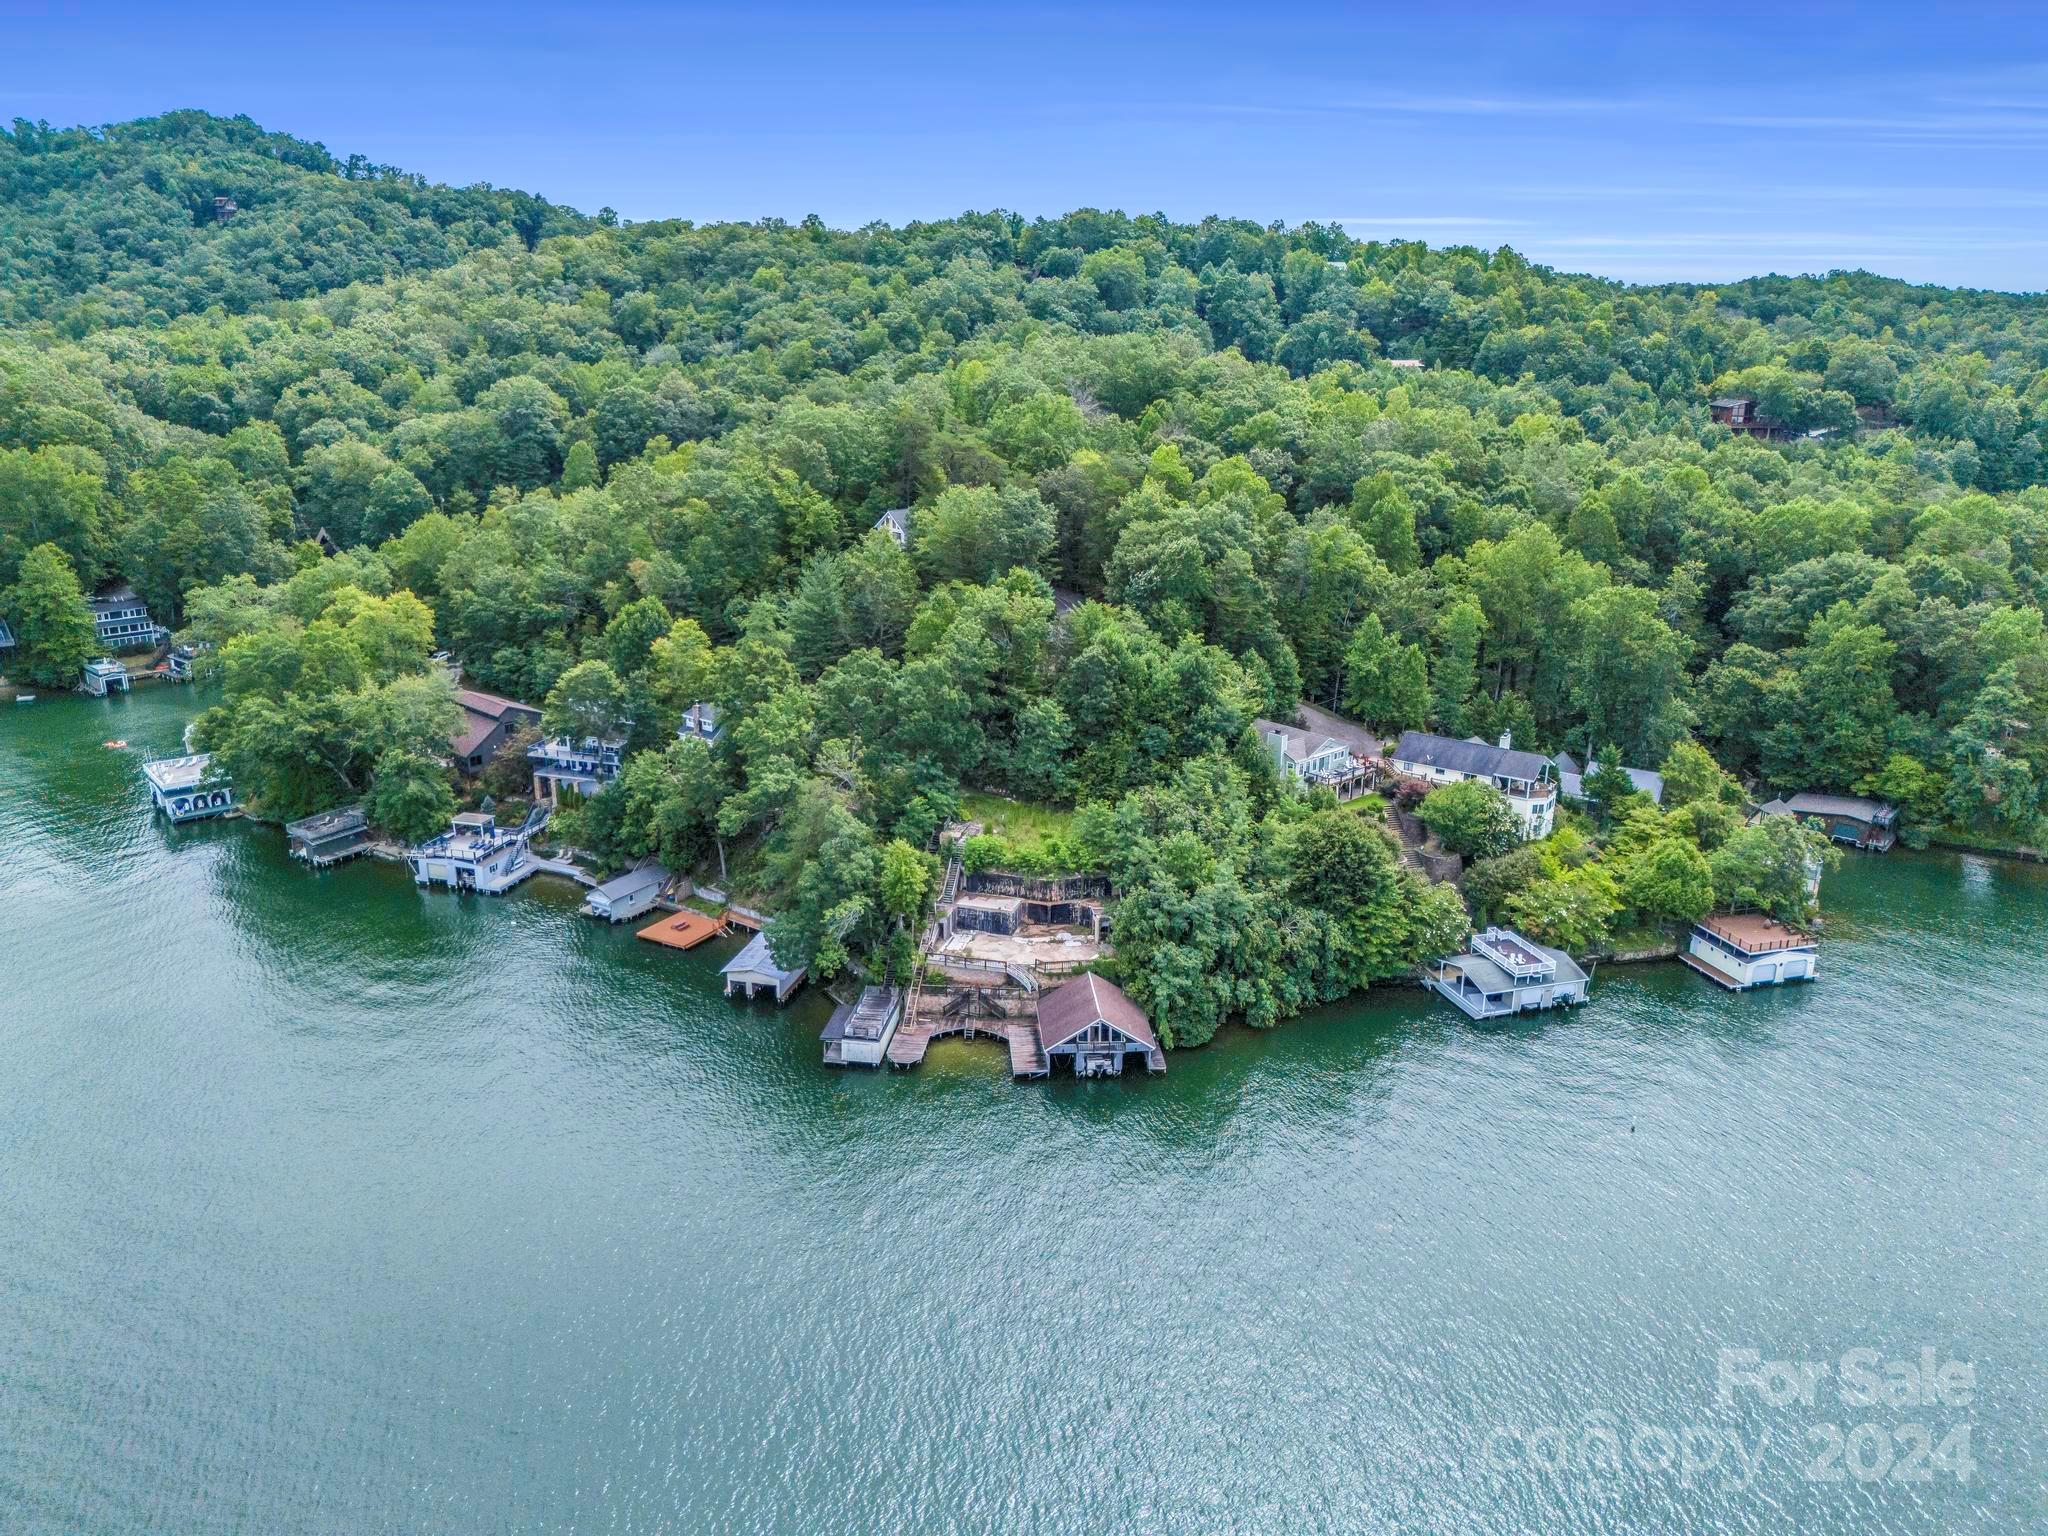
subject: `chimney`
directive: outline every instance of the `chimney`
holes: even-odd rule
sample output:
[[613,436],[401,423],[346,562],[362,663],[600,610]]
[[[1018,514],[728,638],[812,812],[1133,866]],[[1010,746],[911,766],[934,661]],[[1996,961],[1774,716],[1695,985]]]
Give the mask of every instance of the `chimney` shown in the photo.
[[1512,738],[1511,730],[1504,730],[1500,735],[1498,745],[1502,751],[1511,750]]

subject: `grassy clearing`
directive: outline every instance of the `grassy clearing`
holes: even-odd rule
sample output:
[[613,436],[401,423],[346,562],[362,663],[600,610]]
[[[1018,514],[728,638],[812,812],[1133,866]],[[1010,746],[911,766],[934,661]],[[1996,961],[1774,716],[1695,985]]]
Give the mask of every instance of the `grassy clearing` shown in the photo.
[[973,792],[962,795],[962,819],[982,822],[986,830],[1023,847],[1039,846],[1052,839],[1064,840],[1068,835],[1074,815],[1072,810],[1038,803],[1013,800],[989,793]]

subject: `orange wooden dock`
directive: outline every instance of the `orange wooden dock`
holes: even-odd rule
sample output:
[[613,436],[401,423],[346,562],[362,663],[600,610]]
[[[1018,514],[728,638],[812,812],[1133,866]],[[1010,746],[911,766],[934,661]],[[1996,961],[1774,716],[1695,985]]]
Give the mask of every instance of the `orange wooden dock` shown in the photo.
[[730,931],[723,921],[693,910],[686,909],[665,917],[637,931],[638,938],[687,951]]

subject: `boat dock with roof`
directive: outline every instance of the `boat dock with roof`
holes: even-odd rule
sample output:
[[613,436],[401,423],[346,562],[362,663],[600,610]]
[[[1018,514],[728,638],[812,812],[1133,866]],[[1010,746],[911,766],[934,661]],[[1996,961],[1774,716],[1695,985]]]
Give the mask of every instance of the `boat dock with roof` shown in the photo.
[[1489,927],[1472,937],[1470,951],[1430,962],[1424,982],[1476,1021],[1586,1003],[1590,978],[1566,952],[1540,945],[1507,928]]

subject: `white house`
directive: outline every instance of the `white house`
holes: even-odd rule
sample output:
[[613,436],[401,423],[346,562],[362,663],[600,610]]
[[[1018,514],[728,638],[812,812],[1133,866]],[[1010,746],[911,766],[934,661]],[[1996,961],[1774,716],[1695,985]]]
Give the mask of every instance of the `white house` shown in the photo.
[[1425,983],[1476,1020],[1585,1003],[1590,983],[1586,973],[1565,952],[1538,944],[1506,928],[1490,927],[1472,937],[1470,951],[1436,960],[1427,967]]
[[1284,778],[1305,788],[1325,786],[1334,790],[1342,800],[1363,792],[1368,783],[1367,771],[1347,743],[1331,735],[1265,719],[1254,719],[1253,727],[1273,757]]
[[1811,934],[1758,913],[1712,914],[1694,923],[1683,959],[1688,965],[1730,991],[1817,978],[1817,939]]
[[907,549],[909,541],[909,524],[910,512],[908,508],[898,508],[883,512],[872,527],[877,530],[886,532],[899,548]]
[[724,724],[717,706],[708,700],[691,704],[684,713],[677,732],[678,740],[700,740],[708,746],[715,744],[722,734]]
[[654,907],[669,877],[667,870],[657,863],[628,871],[591,889],[581,909],[584,914],[617,923],[639,916]]
[[567,737],[557,737],[537,743],[527,753],[534,766],[534,800],[555,804],[562,789],[569,788],[588,799],[619,776],[625,739],[602,739],[592,736],[577,740]]
[[1505,795],[1517,818],[1525,841],[1547,837],[1554,826],[1557,792],[1550,760],[1537,754],[1512,750],[1512,736],[1504,732],[1497,747],[1475,738],[1461,740],[1415,731],[1405,732],[1387,758],[1396,774],[1440,784],[1476,779],[1491,784]]
[[524,832],[499,828],[491,813],[471,812],[455,815],[448,831],[407,850],[407,859],[417,885],[444,884],[457,891],[502,894],[534,872]]
[[864,988],[855,1001],[836,1008],[822,1032],[823,1060],[826,1065],[847,1065],[882,1066],[889,1043],[901,1019],[904,1003],[902,988],[871,986]]
[[175,824],[222,815],[234,806],[231,783],[211,770],[211,754],[194,754],[145,762],[143,770],[150,787],[152,804]]

